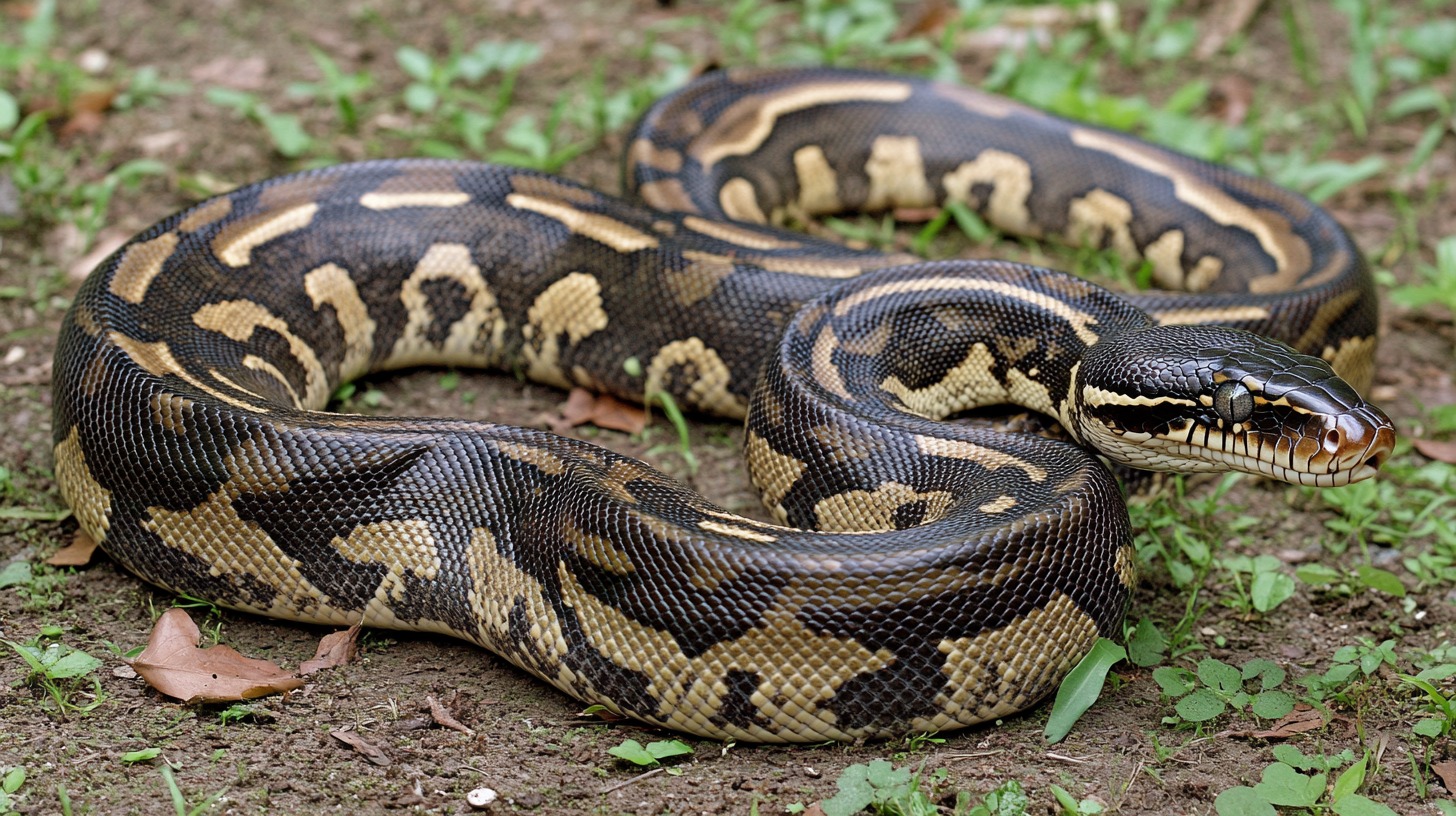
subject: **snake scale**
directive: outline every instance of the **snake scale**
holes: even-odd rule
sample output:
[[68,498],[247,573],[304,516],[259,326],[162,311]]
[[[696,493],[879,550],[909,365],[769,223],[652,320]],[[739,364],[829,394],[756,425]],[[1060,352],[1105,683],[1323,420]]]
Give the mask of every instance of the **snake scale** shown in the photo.
[[[195,205],[131,239],[86,280],[62,326],[54,370],[55,476],[80,525],[117,561],[149,582],[235,608],[293,620],[443,632],[477,643],[570,695],[650,723],[711,737],[761,741],[847,740],[966,726],[1021,710],[1046,695],[1099,636],[1118,636],[1134,576],[1129,520],[1114,478],[1095,453],[1066,442],[942,420],[984,404],[1015,403],[1047,414],[1112,460],[1154,469],[1254,471],[1305,484],[1340,484],[1372,475],[1394,442],[1391,423],[1345,382],[1369,385],[1377,324],[1372,282],[1356,247],[1327,213],[1294,194],[1249,176],[968,89],[877,73],[800,69],[713,72],[656,104],[628,139],[624,179],[646,207],[525,169],[428,160],[355,163],[263,181]],[[667,393],[683,408],[747,420],[746,462],[782,527],[730,514],[644,464],[584,442],[526,428],[444,419],[337,415],[323,411],[337,385],[370,372],[420,365],[484,366],[630,398]],[[1115,249],[1148,265],[1156,282],[1183,292],[1118,296],[1065,274],[991,260],[934,262],[853,249],[767,225],[837,211],[932,207],[960,200],[1005,233]]]

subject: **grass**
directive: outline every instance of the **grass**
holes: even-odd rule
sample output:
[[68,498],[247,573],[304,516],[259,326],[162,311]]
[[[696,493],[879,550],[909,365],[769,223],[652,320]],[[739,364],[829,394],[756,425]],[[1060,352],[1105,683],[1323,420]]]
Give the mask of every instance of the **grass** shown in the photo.
[[[113,205],[176,171],[152,159],[88,155],[88,143],[63,140],[59,130],[85,94],[114,87],[111,116],[134,116],[183,96],[200,98],[290,168],[328,163],[350,154],[340,134],[370,153],[487,158],[556,172],[616,136],[654,99],[685,80],[706,50],[726,65],[820,63],[883,67],[944,78],[975,77],[979,85],[1067,116],[1129,131],[1265,176],[1327,203],[1355,195],[1395,214],[1395,224],[1371,252],[1392,301],[1424,321],[1444,326],[1456,312],[1456,236],[1425,229],[1443,203],[1441,184],[1425,182],[1453,141],[1451,78],[1456,26],[1434,3],[1333,0],[1334,17],[1309,0],[1267,7],[1270,29],[1286,41],[1298,105],[1278,83],[1256,86],[1242,118],[1211,114],[1222,74],[1244,73],[1257,45],[1238,33],[1200,64],[1201,20],[1171,0],[1151,0],[1135,11],[1075,0],[1054,6],[1055,25],[1027,25],[1021,7],[965,0],[940,30],[907,30],[905,6],[882,0],[790,4],[737,0],[651,25],[634,38],[632,71],[604,61],[583,65],[572,82],[545,89],[531,79],[551,58],[540,44],[506,35],[429,46],[408,38],[370,62],[310,43],[306,71],[281,77],[282,94],[194,87],[147,66],[114,65],[97,75],[83,71],[70,52],[55,0],[38,0],[29,19],[0,31],[0,193],[11,187],[19,204],[0,216],[8,240],[67,225],[89,239],[114,218]],[[1276,719],[1291,701],[1374,725],[1370,732],[1266,748],[1247,745],[1255,776],[1215,791],[1218,813],[1379,813],[1379,798],[1405,784],[1430,800],[1438,795],[1432,765],[1453,751],[1451,678],[1456,675],[1456,651],[1411,624],[1456,588],[1456,469],[1402,445],[1379,480],[1327,491],[1280,489],[1272,510],[1248,479],[1184,480],[1132,508],[1143,580],[1158,591],[1139,595],[1126,661],[1082,697],[1161,689],[1147,728],[1155,746]],[[976,793],[943,773],[881,761],[848,765],[824,811],[930,812],[1015,813],[1034,801],[1069,814],[1100,806],[1076,786],[1007,782],[992,792]],[[44,635],[12,646],[20,671],[11,674],[59,717],[106,704],[85,652]],[[910,229],[881,218],[836,219],[829,227],[848,239],[945,257],[999,240],[983,220],[962,206]],[[36,464],[0,463],[0,524],[42,542],[52,534],[34,526],[64,515]],[[1291,660],[1262,642],[1261,633],[1296,614],[1338,618],[1359,601],[1376,606],[1344,640]],[[63,607],[68,573],[21,559],[0,567],[0,589],[35,616]],[[1130,286],[1146,285],[1146,272],[1105,252],[1057,246],[1030,249],[1002,243],[997,250]],[[55,314],[69,288],[58,263],[41,261],[37,278],[0,287],[0,306]],[[1036,47],[1008,46],[986,56],[988,71],[973,74],[958,39],[987,32],[1035,37]],[[1424,436],[1449,439],[1456,430],[1456,409],[1431,405],[1413,422]],[[364,383],[334,395],[345,410],[387,409],[384,391]],[[1410,752],[1409,768],[1376,761],[1374,730],[1400,735]],[[3,802],[38,806],[34,783],[17,767],[2,777]],[[165,764],[159,771],[178,814],[210,807],[221,793],[192,805]],[[941,738],[881,747],[894,762],[920,752],[937,757]],[[676,447],[690,464],[686,418],[664,399]],[[184,167],[176,183],[184,190],[209,187]],[[1330,48],[1348,56],[1332,78],[1324,65]],[[1174,751],[1152,751],[1149,762],[1167,766]],[[438,384],[447,394],[460,386],[457,375]],[[218,713],[224,723],[248,715]]]

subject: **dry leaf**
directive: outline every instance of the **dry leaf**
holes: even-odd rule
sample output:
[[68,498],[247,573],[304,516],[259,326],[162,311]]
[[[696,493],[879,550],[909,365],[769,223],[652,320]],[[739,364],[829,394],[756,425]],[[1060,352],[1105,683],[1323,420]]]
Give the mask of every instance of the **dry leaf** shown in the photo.
[[1441,780],[1448,792],[1452,793],[1456,793],[1456,760],[1448,760],[1437,762],[1432,764],[1431,769]]
[[306,676],[325,669],[347,664],[357,658],[358,650],[358,639],[361,629],[358,623],[347,629],[327,635],[321,639],[313,658],[303,662],[299,667],[298,675]]
[[1227,124],[1236,126],[1245,123],[1253,101],[1254,89],[1252,83],[1241,75],[1226,75],[1215,83],[1210,92],[1210,107],[1215,116]]
[[607,394],[596,394],[584,388],[573,388],[560,410],[560,418],[548,419],[548,425],[555,433],[563,433],[571,428],[588,423],[606,429],[623,431],[632,434],[640,433],[646,426],[647,415],[645,410],[638,406],[627,404]]
[[1418,438],[1413,441],[1414,448],[1425,457],[1439,462],[1456,464],[1456,442],[1434,440]]
[[53,566],[84,566],[90,563],[93,554],[97,546],[97,542],[84,532],[78,531],[73,538],[71,543],[56,552],[44,562]]
[[58,136],[62,139],[81,134],[88,134],[97,132],[105,122],[105,114],[109,109],[116,95],[116,90],[110,88],[80,93],[73,99],[67,112],[68,117],[58,130]]
[[1251,736],[1255,738],[1268,739],[1282,739],[1287,738],[1322,727],[1325,722],[1320,712],[1306,705],[1299,705],[1295,710],[1278,721],[1268,730],[1252,732]]
[[1245,29],[1263,4],[1263,0],[1225,0],[1212,10],[1210,25],[1205,27],[1205,32],[1194,53],[1196,59],[1207,60],[1216,54],[1228,41],[1231,37]]
[[261,56],[255,56],[240,59],[231,57],[220,57],[191,70],[189,75],[193,82],[202,85],[216,85],[244,91],[258,90],[263,87],[268,68],[267,60]]
[[427,700],[433,720],[441,726],[455,730],[468,736],[474,736],[473,730],[462,724],[441,704],[431,695],[427,695]]
[[351,747],[375,765],[388,766],[392,764],[392,760],[380,748],[369,742],[355,732],[351,731],[336,730],[330,733],[334,738]]
[[199,650],[200,631],[185,610],[175,608],[167,611],[158,619],[145,650],[129,663],[154,688],[166,695],[188,703],[237,701],[295,689],[303,686],[303,681],[270,661],[245,657],[230,647],[221,644]]

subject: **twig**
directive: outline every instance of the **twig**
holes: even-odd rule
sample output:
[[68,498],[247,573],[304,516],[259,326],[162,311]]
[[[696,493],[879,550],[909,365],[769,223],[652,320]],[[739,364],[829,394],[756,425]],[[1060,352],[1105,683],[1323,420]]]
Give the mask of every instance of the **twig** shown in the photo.
[[608,794],[662,772],[667,769],[665,766],[650,770],[606,788],[601,791],[602,795]]

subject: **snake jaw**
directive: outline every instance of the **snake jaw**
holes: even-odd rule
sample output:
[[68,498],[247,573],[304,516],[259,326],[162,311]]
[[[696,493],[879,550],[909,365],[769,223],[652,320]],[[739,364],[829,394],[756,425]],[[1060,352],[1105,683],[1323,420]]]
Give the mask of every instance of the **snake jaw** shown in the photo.
[[[1077,415],[1081,438],[1117,462],[1141,469],[1192,472],[1243,471],[1301,485],[1328,487],[1344,485],[1374,476],[1394,446],[1395,434],[1391,420],[1341,379],[1325,361],[1296,352],[1281,343],[1233,329],[1217,327],[1163,326],[1136,333],[1138,352],[1127,357],[1119,350],[1116,365],[1103,360],[1112,356],[1095,346],[1088,350],[1092,364],[1081,367],[1078,386],[1084,403]],[[1190,353],[1168,349],[1197,349]]]

